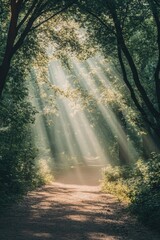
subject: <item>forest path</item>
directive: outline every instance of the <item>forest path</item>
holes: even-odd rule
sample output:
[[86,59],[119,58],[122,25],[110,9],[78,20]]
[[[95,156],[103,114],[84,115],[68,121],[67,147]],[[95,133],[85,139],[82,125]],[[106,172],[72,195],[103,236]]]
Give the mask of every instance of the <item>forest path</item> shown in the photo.
[[[99,186],[93,186],[70,184],[62,183],[67,177],[60,182],[56,182],[38,189],[29,193],[21,203],[13,206],[0,216],[0,240],[67,240],[115,240],[119,239],[124,240],[156,240],[160,239],[156,234],[148,230],[140,224],[131,216],[127,212],[125,206],[118,201],[112,195],[101,193]],[[76,181],[76,175],[75,177],[75,183]]]

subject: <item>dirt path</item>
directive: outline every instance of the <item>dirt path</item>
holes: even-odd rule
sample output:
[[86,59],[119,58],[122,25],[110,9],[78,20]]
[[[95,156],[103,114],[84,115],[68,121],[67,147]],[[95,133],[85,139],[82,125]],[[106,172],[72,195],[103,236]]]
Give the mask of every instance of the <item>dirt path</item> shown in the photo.
[[0,216],[0,240],[66,240],[114,240],[120,239],[125,240],[158,240],[160,238],[136,222],[136,220],[128,215],[124,206],[117,201],[113,196],[104,194],[99,192],[99,187],[95,186],[75,185],[60,183],[54,183],[44,187],[30,193],[28,195],[21,204],[15,206],[7,210],[4,214]]

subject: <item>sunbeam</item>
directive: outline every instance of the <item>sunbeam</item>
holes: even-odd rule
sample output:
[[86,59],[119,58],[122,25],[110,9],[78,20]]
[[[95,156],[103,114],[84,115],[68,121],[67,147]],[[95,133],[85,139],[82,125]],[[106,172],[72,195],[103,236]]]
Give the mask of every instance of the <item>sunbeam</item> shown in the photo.
[[[44,105],[41,99],[41,91],[39,87],[35,88],[33,95],[37,96],[37,102],[38,108],[42,113],[37,120],[35,130],[41,143],[41,147],[40,154],[48,156],[49,160],[49,164],[52,169],[56,167],[71,169],[76,172],[77,177],[81,183],[85,182],[83,174],[85,168],[92,167],[97,167],[98,170],[110,163],[115,164],[120,154],[124,161],[132,162],[136,155],[137,154],[132,143],[128,138],[125,132],[125,128],[122,124],[119,118],[120,113],[125,119],[125,112],[116,112],[110,105],[111,99],[108,99],[108,91],[111,97],[115,97],[117,93],[112,84],[110,79],[110,75],[101,65],[103,58],[95,56],[95,58],[89,59],[83,63],[71,58],[72,66],[69,72],[62,67],[59,61],[51,62],[49,66],[49,83],[55,91],[54,96],[56,102],[57,114],[50,114],[53,121],[53,123],[48,127],[47,118],[43,113]],[[48,90],[43,89],[48,97]],[[110,67],[108,63],[106,70]]]
[[[97,59],[88,59],[82,68],[77,62],[74,62],[74,69],[78,69],[75,71],[80,74],[81,78],[81,80],[84,84],[83,85],[87,90],[91,92],[94,97],[97,101],[97,106],[103,116],[105,120],[109,125],[111,130],[113,134],[117,136],[118,140],[119,143],[124,150],[124,151],[126,155],[126,159],[128,159],[128,161],[133,161],[137,155],[137,154],[133,145],[131,141],[124,141],[128,138],[121,123],[117,116],[122,113],[115,112],[110,108],[109,104],[105,105],[101,100],[102,96],[101,87],[104,89],[106,88],[114,92],[114,88],[112,87],[111,83],[108,78],[104,73],[97,62]],[[86,82],[86,74],[92,72],[94,69],[94,75],[96,75],[95,77],[91,77],[89,76]],[[124,118],[126,113],[124,112],[123,111]],[[133,154],[129,154],[130,151]],[[99,59],[100,63],[101,59]],[[98,66],[98,71],[97,69]]]

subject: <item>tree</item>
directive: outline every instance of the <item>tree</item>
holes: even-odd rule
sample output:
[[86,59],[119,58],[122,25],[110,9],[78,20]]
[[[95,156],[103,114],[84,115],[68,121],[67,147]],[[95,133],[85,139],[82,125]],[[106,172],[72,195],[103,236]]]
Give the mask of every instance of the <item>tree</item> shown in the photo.
[[7,83],[5,87],[5,95],[3,96],[3,100],[0,105],[0,200],[1,206],[14,197],[15,197],[38,185],[41,181],[39,172],[35,162],[35,158],[37,154],[37,151],[33,142],[32,136],[31,127],[34,121],[36,111],[35,109],[28,100],[28,91],[26,81],[24,69],[20,66],[20,59],[17,55],[16,61],[19,63],[19,67],[13,61]]
[[10,16],[8,23],[5,27],[9,25],[7,33],[3,40],[4,42],[3,50],[1,53],[1,59],[2,59],[0,67],[0,96],[2,93],[11,64],[11,60],[23,44],[29,34],[34,31],[43,24],[56,16],[69,8],[74,2],[73,0],[63,1],[55,0],[51,1],[47,0],[33,0],[28,1],[22,0],[8,0],[7,4],[5,0],[1,0],[1,7],[2,11],[0,14],[2,27],[4,27],[4,20]]
[[[100,39],[100,34],[94,37],[99,38],[96,42],[100,42],[103,50],[112,49],[112,53],[106,52],[115,57],[115,52],[117,52],[118,66],[120,66],[124,82],[128,89],[133,102],[140,113],[143,120],[160,140],[160,71],[160,9],[159,2],[155,0],[131,1],[108,0],[104,1],[92,1],[92,3],[88,1],[83,1],[78,4],[83,13],[86,12],[92,21],[92,29],[90,32],[93,38],[93,30],[94,27],[98,29],[97,24],[101,32],[102,39]],[[150,72],[146,73],[150,67]],[[146,51],[149,56],[145,55]],[[136,45],[137,42],[139,46]]]

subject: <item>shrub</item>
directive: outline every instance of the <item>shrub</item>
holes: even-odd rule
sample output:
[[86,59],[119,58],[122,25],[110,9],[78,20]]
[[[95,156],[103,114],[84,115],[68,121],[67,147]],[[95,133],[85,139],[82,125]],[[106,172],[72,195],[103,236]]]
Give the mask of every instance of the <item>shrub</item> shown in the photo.
[[103,170],[103,176],[102,187],[103,191],[114,194],[121,200],[129,202],[129,209],[139,217],[139,219],[153,228],[160,229],[160,169],[160,155],[153,153],[148,161],[146,162],[139,160],[136,163],[132,168],[123,168],[118,166],[114,167],[109,166]]
[[139,161],[136,166],[134,177],[135,175],[135,180],[131,182],[134,182],[133,187],[129,194],[130,200],[131,201],[130,208],[132,212],[137,214],[142,221],[151,226],[157,229],[159,229],[160,225],[160,155],[152,154],[152,155],[148,162],[146,163]]
[[109,166],[103,169],[102,190],[105,191],[105,192],[113,194],[117,196],[119,200],[126,201],[124,202],[129,202],[128,193],[129,195],[129,190],[128,186],[125,181],[127,178],[128,180],[130,173],[131,175],[131,171],[128,167],[124,168],[117,166],[115,167]]

